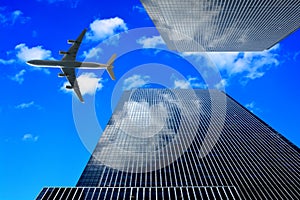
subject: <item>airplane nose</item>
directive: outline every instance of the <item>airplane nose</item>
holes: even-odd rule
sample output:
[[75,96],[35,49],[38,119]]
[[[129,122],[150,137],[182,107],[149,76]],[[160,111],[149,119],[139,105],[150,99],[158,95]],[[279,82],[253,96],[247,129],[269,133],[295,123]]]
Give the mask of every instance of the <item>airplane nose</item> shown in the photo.
[[25,62],[30,65],[34,65],[35,63],[35,61],[33,60],[28,60],[30,61]]

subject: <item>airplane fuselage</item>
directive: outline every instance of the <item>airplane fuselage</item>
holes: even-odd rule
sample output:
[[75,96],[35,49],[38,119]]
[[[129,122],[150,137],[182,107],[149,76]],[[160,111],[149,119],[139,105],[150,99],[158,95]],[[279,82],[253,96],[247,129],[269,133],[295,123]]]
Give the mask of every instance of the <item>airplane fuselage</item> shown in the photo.
[[29,63],[27,64],[34,66],[54,67],[74,68],[87,68],[91,69],[96,68],[105,68],[109,65],[105,64],[103,64],[92,62],[87,62],[69,61],[49,60],[31,60],[26,62]]
[[57,68],[61,68],[62,73],[57,74],[60,77],[66,77],[70,84],[71,85],[66,85],[66,89],[73,89],[73,90],[81,102],[85,102],[80,91],[79,85],[76,76],[76,72],[75,68],[86,69],[105,69],[108,73],[112,80],[115,80],[113,69],[114,68],[113,64],[116,58],[116,54],[112,55],[106,64],[97,63],[93,62],[79,62],[75,60],[76,58],[77,52],[79,48],[83,38],[87,30],[85,28],[81,33],[76,40],[68,40],[68,43],[72,44],[68,51],[59,51],[60,54],[64,55],[62,60],[33,60],[27,61],[27,64],[34,66],[43,67]]

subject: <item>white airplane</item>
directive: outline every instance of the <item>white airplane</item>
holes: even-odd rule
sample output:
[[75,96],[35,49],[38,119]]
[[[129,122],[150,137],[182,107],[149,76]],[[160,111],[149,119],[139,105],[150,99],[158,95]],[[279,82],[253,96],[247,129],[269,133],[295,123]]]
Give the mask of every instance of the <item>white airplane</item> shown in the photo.
[[64,55],[61,61],[57,60],[33,60],[27,61],[27,65],[28,64],[32,66],[61,68],[61,69],[63,73],[59,73],[58,76],[61,77],[66,77],[68,80],[70,84],[65,87],[68,89],[74,89],[75,92],[81,102],[85,102],[81,94],[80,90],[75,74],[75,68],[88,69],[106,69],[112,80],[115,80],[115,78],[113,70],[113,64],[115,60],[117,54],[113,54],[106,64],[102,64],[93,62],[80,62],[75,60],[76,58],[77,52],[79,48],[83,38],[86,32],[86,28],[81,33],[76,40],[68,40],[67,42],[72,45],[67,52],[63,51],[59,51],[60,54]]

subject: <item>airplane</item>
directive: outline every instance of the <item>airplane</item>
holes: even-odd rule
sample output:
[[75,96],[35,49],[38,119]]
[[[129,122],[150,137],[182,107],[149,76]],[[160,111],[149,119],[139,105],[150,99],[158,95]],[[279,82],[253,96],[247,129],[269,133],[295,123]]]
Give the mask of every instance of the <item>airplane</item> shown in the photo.
[[82,103],[84,102],[75,74],[75,68],[86,69],[106,69],[112,80],[115,80],[115,76],[113,70],[114,67],[113,64],[115,60],[117,54],[113,54],[106,64],[97,63],[93,62],[82,62],[76,61],[76,58],[77,52],[79,48],[83,38],[87,30],[85,28],[76,40],[67,40],[68,43],[72,45],[67,52],[63,51],[59,51],[59,54],[64,55],[62,59],[63,60],[30,60],[26,63],[32,66],[45,67],[61,68],[61,69],[63,73],[59,73],[57,77],[66,77],[71,85],[66,85],[66,89],[74,89],[75,92],[78,98]]

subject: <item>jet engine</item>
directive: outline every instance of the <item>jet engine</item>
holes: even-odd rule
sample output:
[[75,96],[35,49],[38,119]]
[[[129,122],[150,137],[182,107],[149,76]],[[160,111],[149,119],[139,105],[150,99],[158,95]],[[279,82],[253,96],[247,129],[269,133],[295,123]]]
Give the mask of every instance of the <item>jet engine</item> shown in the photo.
[[70,54],[68,52],[64,51],[59,51],[59,54],[61,55]]
[[69,85],[66,85],[66,89],[73,89],[73,87]]
[[68,77],[68,75],[63,73],[60,73],[59,72],[58,77]]
[[76,42],[75,40],[67,40],[68,45],[69,44],[72,44]]

